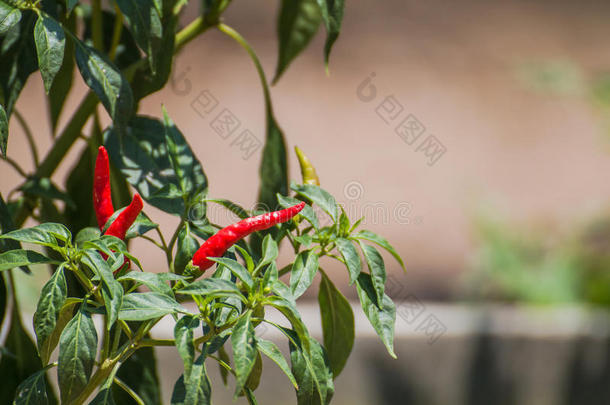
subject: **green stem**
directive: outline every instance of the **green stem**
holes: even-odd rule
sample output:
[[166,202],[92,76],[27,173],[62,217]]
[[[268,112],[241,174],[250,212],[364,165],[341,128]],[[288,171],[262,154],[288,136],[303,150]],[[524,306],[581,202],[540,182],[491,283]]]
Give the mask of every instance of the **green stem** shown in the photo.
[[199,35],[215,25],[210,23],[206,22],[203,16],[199,16],[188,25],[176,34],[174,48],[174,54],[176,54],[187,44]]
[[114,377],[113,381],[129,395],[130,395],[138,405],[146,405],[140,396],[122,381],[117,377]]
[[113,33],[111,45],[109,53],[109,59],[114,60],[116,55],[116,51],[120,42],[121,37],[122,33],[123,23],[123,15],[116,3],[114,7],[115,11],[115,24],[113,29]]
[[266,108],[268,113],[272,113],[271,99],[266,77],[262,66],[256,54],[253,49],[245,39],[236,31],[231,27],[220,22],[217,26],[218,29],[225,34],[233,39],[245,49],[251,58],[254,63],[262,85],[264,93]]
[[102,23],[102,19],[101,0],[92,0],[92,19],[91,24],[93,44],[94,48],[100,51],[103,51],[103,40]]
[[27,140],[31,151],[33,160],[35,167],[39,166],[39,157],[38,152],[31,129],[30,128],[21,113],[15,109],[13,112],[14,115],[24,131]]
[[2,160],[6,161],[9,165],[13,167],[13,169],[26,179],[28,178],[28,176],[26,172],[22,169],[16,161],[11,158],[7,156],[6,157],[2,157]]
[[138,345],[139,349],[141,347],[164,346],[174,346],[175,344],[175,340],[173,339],[142,339]]

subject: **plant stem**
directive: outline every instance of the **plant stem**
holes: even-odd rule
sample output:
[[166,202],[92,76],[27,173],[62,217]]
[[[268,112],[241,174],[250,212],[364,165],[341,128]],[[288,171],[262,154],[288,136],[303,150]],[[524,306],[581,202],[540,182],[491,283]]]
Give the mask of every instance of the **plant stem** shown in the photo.
[[30,128],[21,113],[14,109],[13,113],[24,131],[27,140],[31,151],[33,160],[35,167],[39,166],[39,160],[37,148],[35,144],[33,135]]
[[117,377],[114,377],[113,382],[115,383],[134,399],[138,405],[146,405],[140,396],[122,381]]
[[175,344],[175,340],[173,339],[143,339],[138,343],[138,348],[142,347],[163,346],[174,346]]
[[103,44],[102,19],[101,0],[92,0],[92,19],[91,24],[93,44],[94,48],[102,52],[104,47]]
[[9,165],[13,167],[15,171],[17,171],[20,175],[26,179],[27,179],[28,175],[27,174],[19,165],[16,161],[11,158],[7,156],[6,157],[2,157],[2,160],[6,161]]
[[188,43],[214,25],[206,22],[203,16],[199,16],[188,25],[176,34],[174,48],[174,54],[176,54]]
[[113,29],[113,33],[111,45],[109,53],[109,59],[114,60],[116,55],[116,51],[119,44],[122,33],[123,23],[123,15],[119,8],[115,3],[114,7],[115,11],[115,24]]

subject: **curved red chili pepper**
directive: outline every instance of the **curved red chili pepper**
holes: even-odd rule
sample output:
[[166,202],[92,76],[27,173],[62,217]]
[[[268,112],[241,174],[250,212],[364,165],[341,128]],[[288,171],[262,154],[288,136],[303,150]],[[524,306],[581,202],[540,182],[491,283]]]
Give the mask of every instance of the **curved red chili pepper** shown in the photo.
[[124,239],[127,231],[134,222],[141,211],[143,207],[143,202],[139,194],[135,193],[131,202],[114,220],[105,232],[105,235],[110,235],[115,236],[121,239]]
[[[106,149],[101,145],[98,150],[94,174],[93,196],[94,208],[99,227],[102,232],[106,223],[113,214],[114,210],[111,198],[111,188],[110,183],[109,160]],[[143,207],[143,202],[139,194],[135,193],[131,202],[114,220],[110,225],[104,234],[115,236],[121,239],[124,239],[129,228],[135,221]],[[129,259],[125,258],[124,264],[130,264]],[[102,255],[106,260],[106,255],[102,253]]]
[[306,203],[302,202],[294,206],[278,211],[268,213],[245,219],[222,229],[218,232],[206,240],[194,255],[192,260],[194,265],[198,266],[202,272],[212,266],[215,263],[207,258],[211,257],[221,257],[226,251],[230,247],[243,238],[254,232],[267,229],[277,224],[285,222],[291,219],[301,211],[304,207]]
[[94,208],[99,228],[102,229],[114,212],[111,196],[109,160],[106,149],[102,146],[100,146],[98,152],[94,173],[93,190],[93,198]]

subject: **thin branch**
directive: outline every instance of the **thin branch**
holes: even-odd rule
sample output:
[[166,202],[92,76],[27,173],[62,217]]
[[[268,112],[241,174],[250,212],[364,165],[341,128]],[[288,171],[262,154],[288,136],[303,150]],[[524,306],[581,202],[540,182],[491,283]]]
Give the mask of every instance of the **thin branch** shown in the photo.
[[21,113],[15,109],[13,112],[24,132],[30,148],[32,155],[33,161],[36,168],[39,164],[39,157],[37,148],[34,139],[33,134],[30,128]]

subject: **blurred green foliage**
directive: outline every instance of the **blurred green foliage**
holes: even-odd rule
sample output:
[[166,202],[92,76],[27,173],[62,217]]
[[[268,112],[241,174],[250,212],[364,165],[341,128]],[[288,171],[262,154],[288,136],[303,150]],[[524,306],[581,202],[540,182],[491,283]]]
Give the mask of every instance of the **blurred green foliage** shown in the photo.
[[551,230],[531,225],[510,225],[504,221],[488,217],[480,217],[474,222],[479,246],[473,266],[473,271],[467,275],[467,295],[472,298],[539,304],[556,304],[585,303],[603,306],[610,306],[610,213],[604,213],[582,225],[572,227],[566,231]]

